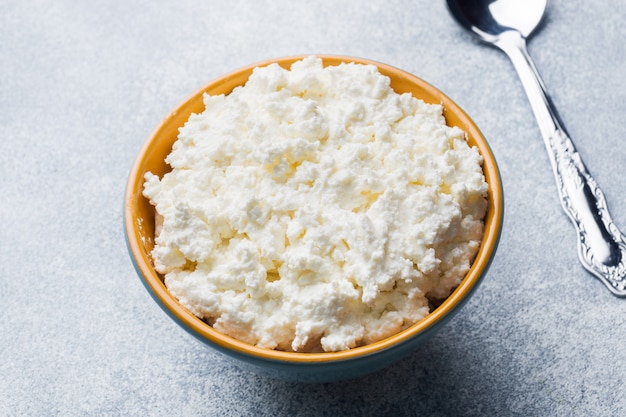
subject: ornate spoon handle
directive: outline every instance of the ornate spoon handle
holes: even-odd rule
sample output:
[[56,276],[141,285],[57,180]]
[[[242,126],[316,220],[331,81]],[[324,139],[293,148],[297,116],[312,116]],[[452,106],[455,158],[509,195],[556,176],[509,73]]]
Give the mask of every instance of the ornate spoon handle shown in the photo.
[[589,173],[573,143],[562,124],[532,60],[527,51],[525,38],[518,31],[509,31],[502,34],[495,44],[509,56],[521,80],[540,128],[550,158],[563,208],[575,226],[578,237],[578,250],[580,261],[587,270],[601,280],[613,294],[626,298],[626,238],[619,230],[611,218],[603,192]]

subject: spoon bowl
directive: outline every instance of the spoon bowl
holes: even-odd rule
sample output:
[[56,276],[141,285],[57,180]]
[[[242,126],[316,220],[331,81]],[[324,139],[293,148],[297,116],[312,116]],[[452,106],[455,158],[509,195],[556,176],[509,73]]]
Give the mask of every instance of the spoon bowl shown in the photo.
[[514,0],[448,0],[447,3],[451,13],[462,26],[482,40],[488,42],[495,42],[498,36],[507,31],[514,30],[526,38],[537,28],[543,17],[548,0],[528,0],[524,1]]

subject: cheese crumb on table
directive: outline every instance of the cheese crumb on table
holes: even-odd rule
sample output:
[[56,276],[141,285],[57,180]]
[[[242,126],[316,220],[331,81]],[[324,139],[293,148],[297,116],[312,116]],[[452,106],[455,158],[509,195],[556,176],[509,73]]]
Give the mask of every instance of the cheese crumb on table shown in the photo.
[[247,83],[225,96],[204,95],[205,110],[188,118],[166,160],[173,170],[160,178],[150,172],[145,175],[144,194],[155,207],[160,220],[152,256],[156,270],[163,275],[167,288],[186,308],[224,334],[260,347],[293,351],[339,351],[381,340],[410,326],[429,314],[429,299],[443,299],[458,285],[468,271],[480,245],[487,206],[487,188],[478,151],[467,144],[463,130],[446,126],[441,106],[428,104],[407,94],[397,94],[390,88],[390,79],[380,74],[375,66],[350,63],[325,68],[317,57],[307,57],[286,70],[275,64],[255,69]]

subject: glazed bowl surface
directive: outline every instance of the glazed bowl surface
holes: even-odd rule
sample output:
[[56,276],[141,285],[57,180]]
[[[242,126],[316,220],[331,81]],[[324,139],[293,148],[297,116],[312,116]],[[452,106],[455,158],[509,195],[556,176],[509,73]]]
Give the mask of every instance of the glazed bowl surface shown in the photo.
[[159,306],[179,325],[202,343],[226,355],[238,364],[270,376],[299,381],[324,382],[361,376],[378,370],[413,352],[446,324],[470,298],[485,275],[496,252],[502,225],[504,207],[501,180],[496,161],[487,142],[474,122],[461,108],[442,92],[416,76],[388,65],[360,58],[326,55],[317,55],[326,67],[348,62],[375,65],[382,74],[390,78],[392,88],[398,93],[408,92],[427,103],[442,104],[447,125],[460,127],[466,133],[469,145],[477,147],[484,160],[483,169],[488,188],[488,208],[482,242],[471,268],[458,287],[438,307],[422,320],[401,332],[375,343],[339,352],[309,353],[288,352],[256,347],[220,333],[181,305],[167,289],[161,276],[154,269],[150,254],[154,245],[155,209],[142,194],[145,173],[149,171],[161,177],[171,169],[164,161],[177,137],[179,128],[183,126],[192,113],[199,113],[204,110],[203,97],[205,93],[213,95],[228,94],[236,87],[244,85],[254,68],[276,63],[285,68],[305,56],[290,57],[270,60],[245,67],[222,76],[204,85],[168,114],[143,145],[130,171],[126,187],[124,206],[124,221],[126,241],[133,264],[146,289]]

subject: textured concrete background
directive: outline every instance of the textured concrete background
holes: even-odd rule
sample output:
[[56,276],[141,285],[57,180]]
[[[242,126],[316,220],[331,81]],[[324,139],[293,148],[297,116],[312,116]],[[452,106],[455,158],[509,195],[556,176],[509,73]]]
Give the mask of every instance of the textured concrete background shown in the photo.
[[[626,300],[614,297],[578,264],[573,229],[560,207],[548,159],[529,106],[507,57],[470,39],[450,19],[444,1],[192,1],[70,1],[3,0],[0,9],[0,415],[44,415],[319,416],[357,415],[504,416],[591,416],[625,415],[626,335]],[[238,369],[184,334],[154,303],[137,277],[126,252],[122,226],[122,201],[127,173],[143,141],[172,108],[207,81],[234,69],[269,58],[314,53],[345,54],[381,61],[416,74],[443,90],[472,116],[489,141],[500,164],[505,189],[506,215],[500,248],[488,275],[472,300],[444,330],[411,357],[374,375],[337,384],[303,385],[267,379]],[[626,135],[623,128],[626,117],[626,12],[622,0],[553,0],[543,27],[528,46],[569,130],[590,169],[604,189],[616,223],[626,230]]]

